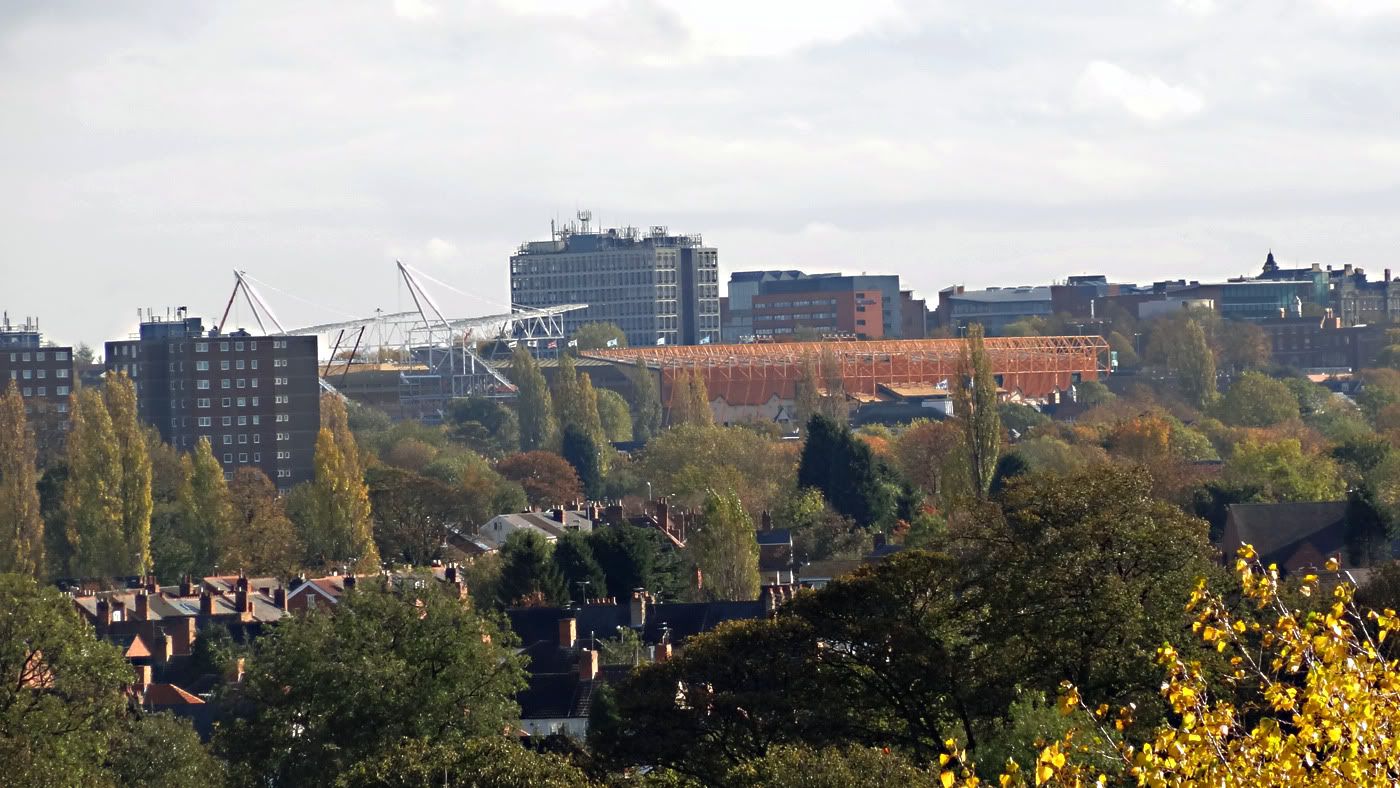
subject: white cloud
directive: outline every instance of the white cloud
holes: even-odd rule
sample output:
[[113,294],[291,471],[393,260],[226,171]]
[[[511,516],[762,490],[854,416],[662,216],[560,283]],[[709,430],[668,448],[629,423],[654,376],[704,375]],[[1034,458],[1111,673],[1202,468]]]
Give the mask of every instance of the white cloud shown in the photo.
[[394,11],[400,17],[412,21],[421,21],[437,15],[438,9],[432,4],[426,0],[394,0]]
[[424,245],[424,254],[428,260],[439,263],[457,258],[460,253],[455,244],[434,236]]
[[1176,119],[1196,114],[1202,110],[1204,103],[1200,95],[1185,87],[1171,85],[1157,77],[1135,74],[1111,62],[1096,60],[1086,66],[1075,85],[1074,94],[1076,103],[1081,107],[1095,109],[1106,107],[1114,107],[1151,123]]

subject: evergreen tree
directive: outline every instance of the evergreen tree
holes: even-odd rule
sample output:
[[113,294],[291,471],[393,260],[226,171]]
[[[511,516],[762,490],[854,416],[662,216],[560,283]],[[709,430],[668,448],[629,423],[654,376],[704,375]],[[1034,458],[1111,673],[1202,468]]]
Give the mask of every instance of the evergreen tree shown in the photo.
[[38,492],[37,451],[33,432],[27,421],[23,401],[15,382],[11,381],[0,402],[0,573],[15,573],[40,577],[46,569],[44,558],[44,528]]
[[974,490],[979,497],[986,497],[990,490],[1000,455],[1001,435],[1000,415],[997,405],[997,386],[983,342],[984,333],[981,325],[973,323],[968,329],[966,342],[959,364],[957,385],[954,390],[954,415],[962,421],[964,435],[964,449],[968,459]]
[[517,403],[521,451],[532,451],[547,448],[552,445],[556,431],[553,402],[548,387],[536,361],[524,347],[516,347],[512,357],[511,376],[518,390]]
[[706,499],[703,512],[703,526],[690,537],[690,546],[694,553],[696,564],[703,574],[705,589],[718,599],[732,601],[757,599],[760,582],[758,563],[759,552],[752,518],[747,514],[738,498],[732,491],[721,493],[710,491]]
[[108,411],[96,389],[81,389],[74,395],[68,441],[68,478],[63,490],[63,521],[70,557],[67,574],[83,577],[107,577],[130,574],[134,557],[127,554],[122,525],[123,521],[121,456]]
[[634,389],[632,414],[633,424],[633,440],[645,443],[660,430],[662,418],[662,408],[655,380],[651,371],[640,357],[637,361],[631,377]]
[[892,515],[893,500],[886,500],[880,466],[868,444],[856,438],[848,429],[821,415],[815,415],[807,425],[806,436],[799,464],[797,482],[799,488],[813,488],[818,489],[834,510],[863,526],[879,525]]
[[119,454],[119,466],[121,475],[120,494],[122,512],[121,529],[124,557],[130,557],[133,565],[130,571],[143,575],[151,566],[150,553],[152,502],[152,468],[145,435],[138,418],[135,386],[125,374],[119,373],[106,379],[102,389],[104,402],[108,411]]
[[598,445],[591,436],[575,425],[569,425],[564,428],[561,444],[561,455],[576,471],[585,496],[594,501],[602,498],[603,484]]
[[183,505],[185,540],[191,547],[195,576],[211,575],[217,566],[225,571],[241,568],[229,565],[224,559],[230,537],[232,513],[228,489],[222,466],[214,455],[208,437],[201,437],[188,460],[189,479],[188,498]]
[[564,534],[556,543],[553,553],[553,561],[563,577],[570,598],[581,603],[587,597],[605,597],[607,589],[605,575],[594,555],[588,539],[575,530]]
[[533,602],[548,604],[561,604],[569,600],[562,573],[553,561],[551,546],[540,533],[520,530],[512,533],[501,548],[502,567],[498,587],[498,601],[504,606]]

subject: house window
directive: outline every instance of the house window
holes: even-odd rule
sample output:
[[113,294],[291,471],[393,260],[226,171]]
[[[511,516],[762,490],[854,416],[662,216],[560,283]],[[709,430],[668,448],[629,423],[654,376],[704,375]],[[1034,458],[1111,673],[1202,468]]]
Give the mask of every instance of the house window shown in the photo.
[[220,369],[223,371],[228,371],[230,368],[230,362],[227,360],[222,360],[220,363]]
[[208,352],[208,343],[204,342],[195,343],[195,352],[201,353]]
[[222,441],[223,445],[232,445],[232,436],[227,434],[222,436]]

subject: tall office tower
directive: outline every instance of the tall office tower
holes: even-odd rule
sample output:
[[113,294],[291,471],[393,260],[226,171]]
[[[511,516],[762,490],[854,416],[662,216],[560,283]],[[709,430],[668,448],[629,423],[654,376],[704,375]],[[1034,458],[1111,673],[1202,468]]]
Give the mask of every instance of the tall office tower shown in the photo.
[[76,373],[71,347],[47,346],[43,343],[37,320],[27,318],[23,324],[12,324],[7,313],[0,321],[0,394],[13,382],[24,401],[28,420],[35,433],[36,443],[41,463],[61,454],[68,425],[69,400]]
[[590,211],[580,211],[576,222],[552,231],[552,240],[524,243],[510,261],[511,296],[514,306],[539,307],[587,303],[587,308],[564,315],[564,328],[569,333],[590,322],[611,322],[621,327],[630,345],[693,345],[720,341],[717,249],[704,246],[700,235],[671,235],[665,227],[655,226],[643,233],[632,227],[593,230]]
[[259,468],[282,490],[314,477],[314,446],[320,426],[317,339],[315,335],[258,337],[241,330],[225,334],[205,329],[200,318],[186,317],[182,308],[169,320],[147,312],[137,339],[106,342],[105,362],[108,372],[125,372],[136,384],[140,418],[158,429],[163,440],[181,451],[192,451],[201,436],[208,438],[228,477],[239,467],[251,466]]

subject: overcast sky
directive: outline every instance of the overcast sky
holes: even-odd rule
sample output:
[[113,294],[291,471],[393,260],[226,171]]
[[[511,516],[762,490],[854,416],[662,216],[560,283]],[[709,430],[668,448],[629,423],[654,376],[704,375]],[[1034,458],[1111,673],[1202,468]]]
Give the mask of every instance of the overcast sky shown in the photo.
[[440,301],[460,315],[502,311],[507,298],[507,258],[521,241],[546,238],[550,221],[589,207],[604,225],[665,225],[718,246],[723,271],[770,267],[897,273],[931,301],[944,285],[1042,284],[1078,273],[1104,273],[1119,281],[1220,277],[1256,271],[1270,246],[1282,262],[1354,263],[1375,271],[1400,264],[1400,0],[1103,0],[1019,1],[618,0],[226,2],[75,0],[3,0],[0,14],[0,304],[11,316],[38,315],[54,339],[95,343],[133,331],[137,307],[186,306],[216,319],[239,267],[270,286],[263,292],[287,325],[404,306],[391,261],[399,257],[474,297],[439,289]]

